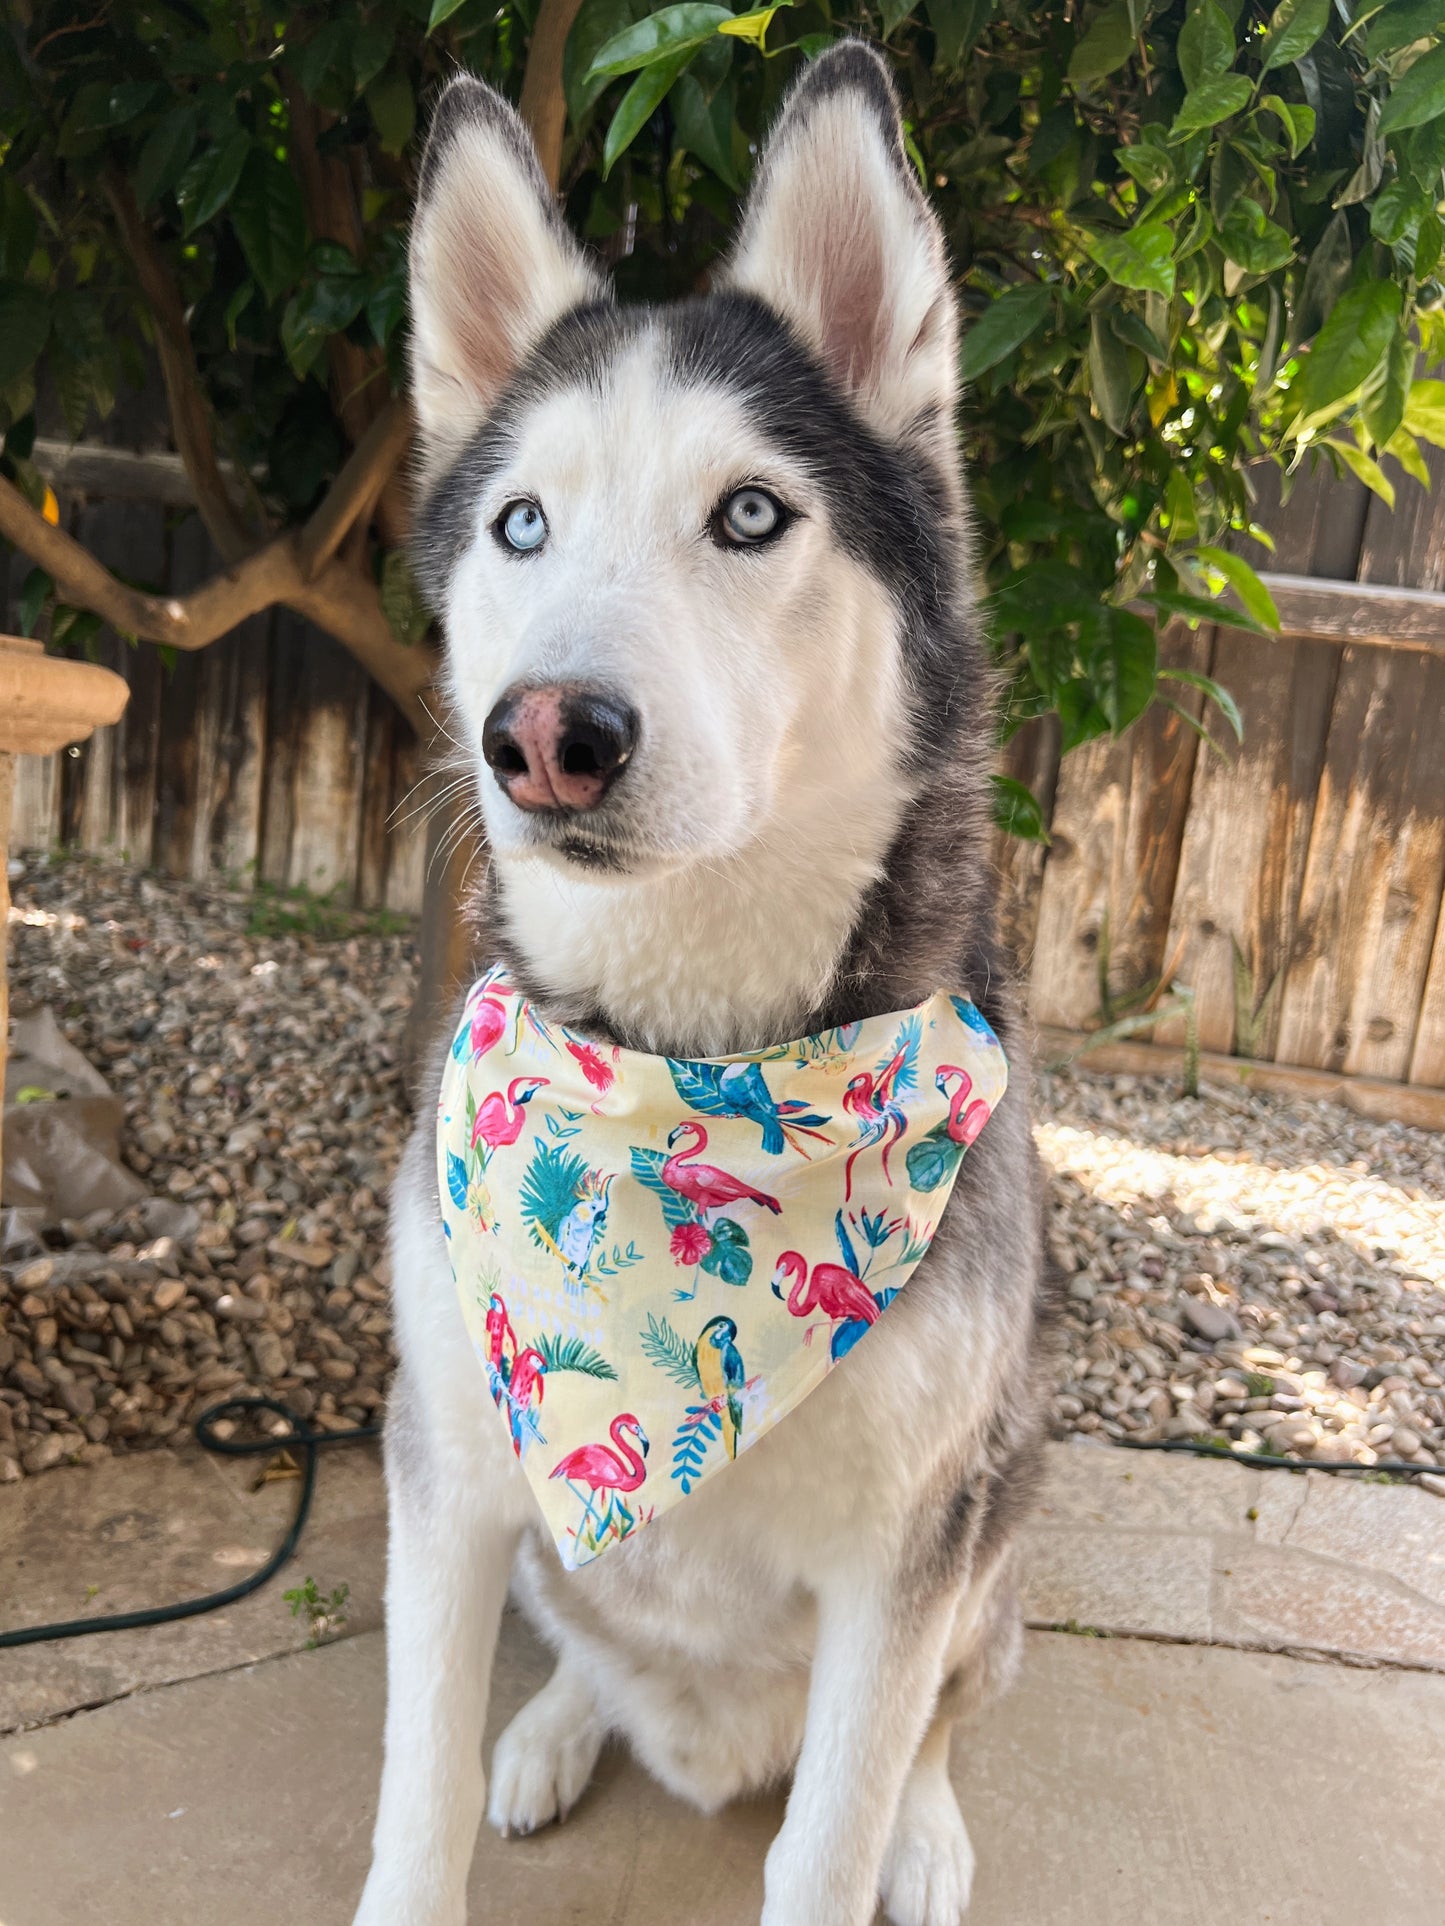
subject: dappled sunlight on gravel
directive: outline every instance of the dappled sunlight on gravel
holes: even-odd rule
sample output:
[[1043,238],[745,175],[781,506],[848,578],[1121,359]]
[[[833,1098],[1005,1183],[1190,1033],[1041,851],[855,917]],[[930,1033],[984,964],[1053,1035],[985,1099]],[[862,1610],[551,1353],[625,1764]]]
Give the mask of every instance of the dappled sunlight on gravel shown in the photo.
[[1402,1457],[1423,1465],[1445,1459],[1445,1139],[1431,1132],[1365,1121],[1336,1106],[1207,1085],[1200,1099],[1185,1098],[1170,1080],[1060,1073],[1042,1078],[1037,1138],[1053,1178],[1052,1247],[1068,1277],[1067,1354],[1057,1361],[1056,1428],[1142,1438],[1209,1437],[1292,1456],[1343,1457],[1365,1464]]

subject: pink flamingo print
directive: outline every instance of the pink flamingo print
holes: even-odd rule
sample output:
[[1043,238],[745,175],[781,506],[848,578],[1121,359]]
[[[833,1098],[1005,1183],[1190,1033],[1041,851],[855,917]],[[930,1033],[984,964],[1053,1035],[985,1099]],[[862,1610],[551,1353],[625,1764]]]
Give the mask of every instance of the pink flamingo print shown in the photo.
[[[786,1279],[793,1280],[786,1299],[788,1311],[795,1317],[806,1317],[819,1308],[832,1323],[860,1321],[871,1325],[880,1315],[877,1303],[861,1279],[845,1268],[827,1262],[814,1265],[810,1279],[806,1259],[797,1251],[786,1251],[778,1258],[772,1282],[773,1295],[783,1299],[782,1283]],[[804,1335],[804,1344],[811,1342],[813,1326]]]
[[[617,1494],[633,1494],[646,1479],[645,1457],[649,1450],[649,1441],[640,1420],[632,1413],[622,1413],[613,1420],[608,1433],[617,1450],[596,1442],[578,1447],[561,1459],[548,1476],[563,1479],[583,1499],[584,1517],[593,1519],[599,1536],[605,1527]],[[608,1511],[600,1515],[593,1508],[598,1493],[609,1493]],[[626,1434],[631,1433],[637,1442],[633,1442]]]
[[782,1208],[777,1200],[721,1169],[692,1161],[707,1147],[708,1139],[705,1128],[692,1120],[677,1125],[667,1139],[670,1150],[686,1137],[693,1139],[684,1149],[678,1149],[663,1163],[661,1178],[669,1187],[692,1203],[705,1215],[741,1201],[750,1201],[778,1215]]
[[[965,1148],[970,1147],[981,1133],[991,1113],[988,1105],[981,1100],[968,1104],[973,1085],[969,1072],[958,1066],[940,1065],[936,1073],[935,1082],[940,1092],[950,1097],[950,1107],[947,1123],[947,1133],[950,1141]],[[949,1085],[954,1079],[958,1079],[958,1088],[950,1095]]]
[[863,1072],[852,1077],[846,1085],[842,1101],[844,1109],[857,1118],[861,1126],[860,1139],[845,1163],[845,1201],[851,1198],[851,1180],[854,1164],[864,1149],[883,1142],[882,1169],[888,1184],[893,1183],[888,1168],[889,1149],[907,1132],[907,1118],[893,1096],[893,1086],[909,1055],[907,1046],[899,1050],[888,1064],[876,1074]]
[[[586,1080],[599,1094],[591,1107],[596,1113],[598,1101],[608,1093],[616,1079],[616,1071],[596,1046],[567,1039],[566,1046],[568,1053],[576,1060]],[[621,1053],[614,1049],[614,1063]]]
[[541,1088],[546,1087],[549,1080],[542,1078],[519,1078],[511,1081],[504,1096],[499,1090],[487,1096],[477,1110],[471,1133],[470,1145],[474,1150],[479,1142],[485,1143],[489,1155],[499,1148],[515,1144],[521,1133],[524,1122],[524,1107]]

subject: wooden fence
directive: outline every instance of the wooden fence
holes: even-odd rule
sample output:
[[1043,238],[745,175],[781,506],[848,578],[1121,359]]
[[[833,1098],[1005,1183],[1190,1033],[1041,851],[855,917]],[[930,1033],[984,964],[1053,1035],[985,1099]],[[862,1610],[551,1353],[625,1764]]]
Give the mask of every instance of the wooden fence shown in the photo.
[[[1403,481],[1394,515],[1356,483],[1303,477],[1288,503],[1259,506],[1278,546],[1270,564],[1286,633],[1269,639],[1224,628],[1170,631],[1162,646],[1172,664],[1209,672],[1234,693],[1246,722],[1244,746],[1218,757],[1178,718],[1159,708],[1118,742],[1092,743],[1060,763],[1051,727],[1039,724],[1009,745],[1008,764],[1043,800],[1053,838],[1047,847],[999,843],[1008,939],[1031,970],[1034,1014],[1049,1032],[1085,1032],[1172,982],[1192,992],[1203,1049],[1430,1091],[1445,1088],[1445,595],[1445,494]],[[106,634],[100,655],[133,684],[124,722],[77,753],[24,766],[17,789],[15,846],[79,845],[187,877],[253,878],[407,912],[421,905],[426,820],[408,799],[425,770],[415,733],[337,644],[281,610],[174,664]],[[64,499],[74,531],[127,577],[186,589],[215,565],[178,475],[159,487],[154,457],[146,479],[123,467],[91,486],[152,499]],[[25,564],[10,559],[10,622]],[[1199,696],[1178,684],[1180,704],[1199,715]],[[1158,1026],[1157,1039],[1179,1041],[1178,1018]]]
[[[1091,744],[1059,762],[1052,733],[1044,726],[1010,744],[1007,764],[1046,800],[1052,845],[1002,847],[1008,936],[1031,968],[1032,1006],[1040,1024],[1070,1033],[1093,1028],[1156,984],[1177,982],[1192,992],[1203,1049],[1424,1088],[1445,1087],[1445,742],[1445,493],[1403,481],[1394,515],[1360,485],[1303,477],[1287,505],[1260,506],[1277,546],[1270,566],[1284,634],[1266,638],[1222,628],[1167,633],[1162,650],[1173,665],[1209,672],[1235,695],[1244,718],[1244,745],[1219,758],[1178,718],[1156,709],[1120,741]],[[1155,1033],[1178,1040],[1178,1020]]]
[[[182,878],[215,878],[299,888],[369,908],[420,909],[425,863],[425,812],[412,813],[425,762],[414,730],[345,650],[300,617],[274,609],[200,652],[167,655],[150,644],[131,647],[106,629],[99,638],[99,659],[131,682],[131,700],[121,723],[64,756],[20,759],[11,841],[16,849],[67,846],[116,855]],[[66,525],[110,567],[129,579],[182,592],[204,581],[219,564],[199,519],[185,504],[187,486],[152,455],[125,468],[101,449],[94,464],[109,486],[145,492],[148,499],[61,499]],[[6,608],[6,555],[0,552],[0,604],[7,629],[17,626],[16,597],[30,565],[11,554]]]

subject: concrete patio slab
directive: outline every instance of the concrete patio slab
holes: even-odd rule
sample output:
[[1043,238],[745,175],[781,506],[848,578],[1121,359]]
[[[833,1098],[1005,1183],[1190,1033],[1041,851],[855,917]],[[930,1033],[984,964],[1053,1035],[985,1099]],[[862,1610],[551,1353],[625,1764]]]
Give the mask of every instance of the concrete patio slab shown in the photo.
[[[1047,1485],[1025,1537],[1025,1612],[1032,1625],[1334,1656],[1445,1671],[1445,1501],[1422,1490],[1251,1469],[1227,1463],[1062,1443],[1049,1447]],[[53,1472],[0,1491],[0,1628],[153,1604],[217,1588],[259,1564],[284,1531],[296,1498],[294,1481],[257,1484],[258,1460],[221,1460],[189,1450],[140,1454]],[[380,1626],[385,1554],[384,1496],[377,1449],[364,1446],[326,1453],[321,1465],[315,1507],[297,1560],[264,1590],[217,1614],[150,1630],[27,1647],[0,1664],[0,1732],[30,1726],[146,1688],[297,1650],[309,1628],[292,1616],[281,1593],[310,1575],[323,1593],[349,1585],[346,1633],[355,1636]]]
[[[956,1745],[955,1776],[981,1862],[972,1916],[979,1926],[1111,1926],[1120,1918],[1164,1926],[1351,1926],[1362,1918],[1398,1926],[1436,1926],[1445,1913],[1445,1835],[1439,1826],[1439,1788],[1445,1781],[1445,1679],[1413,1672],[1369,1673],[1260,1654],[1032,1633],[1019,1690]],[[156,1690],[0,1742],[0,1917],[6,1925],[253,1926],[257,1918],[346,1926],[364,1873],[378,1759],[383,1692],[381,1637],[370,1635]],[[670,1801],[621,1754],[611,1753],[567,1826],[505,1845],[484,1830],[471,1876],[471,1921],[536,1926],[752,1926],[759,1914],[763,1857],[781,1810],[778,1799],[755,1800],[707,1820]],[[491,1724],[493,1733],[545,1676],[546,1660],[523,1627],[507,1623]]]
[[[94,1465],[60,1469],[0,1490],[0,1630],[137,1609],[221,1589],[264,1563],[292,1517],[298,1486],[290,1479],[257,1484],[261,1460],[219,1460],[195,1449],[130,1455]],[[5,1653],[0,1668],[0,1732],[30,1725],[152,1685],[192,1677],[304,1646],[309,1626],[293,1617],[281,1594],[311,1573],[323,1592],[348,1583],[348,1629],[359,1633],[380,1626],[385,1522],[378,1449],[364,1445],[324,1454],[300,1559],[262,1590],[218,1612],[164,1626],[32,1646]]]

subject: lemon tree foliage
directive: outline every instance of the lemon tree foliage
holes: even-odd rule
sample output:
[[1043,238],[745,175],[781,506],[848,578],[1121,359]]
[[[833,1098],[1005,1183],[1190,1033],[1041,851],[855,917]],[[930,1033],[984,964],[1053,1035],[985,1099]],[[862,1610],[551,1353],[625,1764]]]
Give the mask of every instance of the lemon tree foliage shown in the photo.
[[[1170,692],[1154,644],[1160,618],[1210,619],[1225,595],[1239,625],[1273,626],[1253,508],[1260,472],[1328,460],[1390,501],[1406,476],[1427,484],[1421,444],[1445,445],[1442,182],[1445,159],[1445,0],[1105,0],[937,0],[767,6],[583,0],[566,48],[562,189],[569,214],[630,297],[667,298],[697,288],[725,243],[764,132],[798,66],[839,34],[861,34],[889,53],[905,104],[909,154],[945,225],[964,311],[962,432],[972,468],[994,641],[1009,678],[1008,727],[1055,709],[1066,748],[1125,726]],[[266,8],[247,0],[14,0],[0,36],[0,416],[4,473],[42,499],[30,458],[39,404],[78,437],[142,378],[159,319],[140,289],[117,209],[137,209],[171,279],[222,451],[251,476],[273,527],[307,512],[345,456],[355,385],[403,380],[405,230],[428,95],[460,64],[518,97],[541,0],[344,0]],[[395,554],[374,563],[391,621],[411,635],[423,619]],[[1000,812],[1025,834],[1039,827],[1026,790],[1002,786]],[[1231,728],[1238,720],[1224,693],[1205,685]]]

